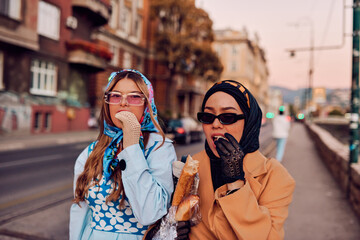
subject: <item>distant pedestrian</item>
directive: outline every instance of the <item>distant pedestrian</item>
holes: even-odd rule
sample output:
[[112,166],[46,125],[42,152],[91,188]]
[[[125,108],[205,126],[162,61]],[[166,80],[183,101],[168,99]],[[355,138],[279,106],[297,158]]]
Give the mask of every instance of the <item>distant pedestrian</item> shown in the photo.
[[281,108],[278,115],[274,118],[272,122],[273,124],[273,138],[275,138],[277,147],[276,150],[276,159],[281,162],[284,154],[286,143],[288,137],[290,126],[290,120],[284,114],[284,112]]
[[97,140],[91,144],[80,154],[75,163],[74,182],[74,202],[70,210],[70,240],[80,239],[133,240],[140,240],[149,226],[165,215],[170,205],[170,201],[173,190],[172,164],[176,159],[176,154],[171,140],[166,139],[157,119],[157,111],[154,101],[154,96],[152,86],[148,79],[142,74],[136,70],[126,69],[110,75],[108,84],[105,91],[100,116],[100,131]]
[[202,125],[206,139],[205,144],[205,149],[191,157],[200,161],[199,173],[199,185],[198,189],[200,200],[200,209],[202,221],[195,226],[183,225],[178,231],[179,239],[209,240],[224,239],[228,240],[245,239],[263,240],[270,239],[284,239],[284,222],[288,215],[288,207],[291,202],[295,184],[294,180],[284,167],[275,159],[265,157],[259,150],[259,135],[262,117],[261,110],[252,94],[241,83],[231,80],[226,80],[214,84],[207,92],[204,97],[201,110],[197,116]]

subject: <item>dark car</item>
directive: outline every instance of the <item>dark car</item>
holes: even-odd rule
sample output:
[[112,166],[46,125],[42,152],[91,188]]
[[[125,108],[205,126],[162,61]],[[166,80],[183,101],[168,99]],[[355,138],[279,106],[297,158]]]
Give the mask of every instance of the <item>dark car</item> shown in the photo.
[[172,119],[167,122],[166,134],[167,136],[175,141],[175,143],[179,143],[188,144],[192,142],[201,141],[203,135],[201,126],[197,121],[190,117],[183,117],[185,118],[176,119]]

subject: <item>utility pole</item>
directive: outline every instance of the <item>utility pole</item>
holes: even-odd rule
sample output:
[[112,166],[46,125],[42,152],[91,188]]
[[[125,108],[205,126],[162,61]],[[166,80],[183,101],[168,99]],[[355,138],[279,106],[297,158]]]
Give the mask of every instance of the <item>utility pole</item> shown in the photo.
[[350,159],[349,164],[358,162],[359,148],[359,42],[360,20],[360,0],[354,0],[353,13],[353,37],[352,60],[352,74],[351,97],[351,109],[350,132]]
[[311,32],[310,39],[311,37],[310,46],[310,50],[309,69],[309,85],[308,106],[307,110],[308,119],[311,123],[312,116],[313,100],[312,93],[313,95],[313,83],[314,65],[314,29],[312,21],[311,23]]

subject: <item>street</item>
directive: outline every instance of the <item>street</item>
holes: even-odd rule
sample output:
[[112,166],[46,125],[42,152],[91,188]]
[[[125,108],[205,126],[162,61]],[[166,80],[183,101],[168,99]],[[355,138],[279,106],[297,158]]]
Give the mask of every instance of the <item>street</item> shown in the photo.
[[[77,143],[25,149],[18,151],[4,151],[0,152],[0,187],[3,193],[0,197],[0,233],[1,239],[68,239],[68,227],[69,215],[68,213],[73,195],[72,191],[73,179],[73,169],[76,158],[89,142],[82,142]],[[175,144],[175,147],[178,159],[183,155],[194,154],[202,149],[204,145],[204,136],[202,142],[195,142],[188,145]],[[274,146],[271,137],[271,124],[267,124],[262,127],[260,137],[262,152],[271,150]]]
[[[74,163],[78,155],[88,144],[88,141],[80,143],[40,148],[27,149],[19,151],[0,152],[0,187],[5,193],[0,196],[0,224],[3,224],[13,219],[43,207],[67,200],[72,198],[73,171]],[[203,148],[204,141],[200,141],[187,145],[175,144],[178,160],[183,155],[194,154]],[[261,135],[262,146],[269,146],[271,143],[271,125],[269,124],[262,128]]]
[[[50,240],[48,239],[63,240],[68,239],[69,208],[71,204],[72,194],[73,168],[76,157],[88,143],[84,142],[71,144],[18,151],[0,152],[0,186],[3,193],[0,197],[0,236],[1,240],[30,239]],[[311,239],[322,240],[335,239],[358,240],[360,235],[360,224],[342,192],[321,161],[302,124],[293,123],[284,157],[283,164],[297,181],[293,200],[289,209],[289,216],[285,224],[285,239]],[[275,156],[275,144],[271,137],[272,124],[267,124],[262,127],[260,134],[260,151],[264,154],[271,157]],[[203,149],[204,141],[183,145],[175,145],[178,158],[187,154],[193,154]]]
[[[20,151],[16,151],[0,152],[0,188],[2,191],[0,198],[0,232],[1,239],[68,239],[68,232],[69,210],[72,198],[73,172],[74,164],[77,157],[80,153],[88,144],[88,142],[71,144],[39,148],[27,149]],[[182,155],[193,154],[199,151],[203,148],[203,141],[185,145],[175,145],[177,155],[179,159]],[[10,229],[21,229],[24,231],[9,231],[7,226],[11,226]],[[43,221],[48,218],[50,221]],[[9,235],[6,237],[1,235]]]
[[66,199],[70,199],[72,195],[72,182],[74,162],[79,153],[87,146],[87,143],[79,143],[75,144],[52,147],[28,149],[22,151],[0,152],[0,187],[6,194],[0,195],[0,224],[8,221],[24,214]]

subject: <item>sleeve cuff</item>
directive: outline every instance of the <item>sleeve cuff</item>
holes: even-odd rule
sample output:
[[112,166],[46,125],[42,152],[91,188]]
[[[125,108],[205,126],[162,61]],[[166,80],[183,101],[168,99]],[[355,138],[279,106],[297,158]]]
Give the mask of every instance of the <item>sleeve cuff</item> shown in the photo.
[[149,168],[141,148],[139,144],[135,144],[126,148],[122,151],[119,153],[117,157],[118,161],[124,160],[126,164],[125,168],[122,172],[124,177],[129,176],[135,173],[143,172],[145,170]]
[[225,184],[217,189],[216,188],[215,195],[215,200],[217,200],[221,198],[229,195],[235,192],[240,189],[245,185],[244,181],[240,180],[238,180],[234,182],[229,184]]

